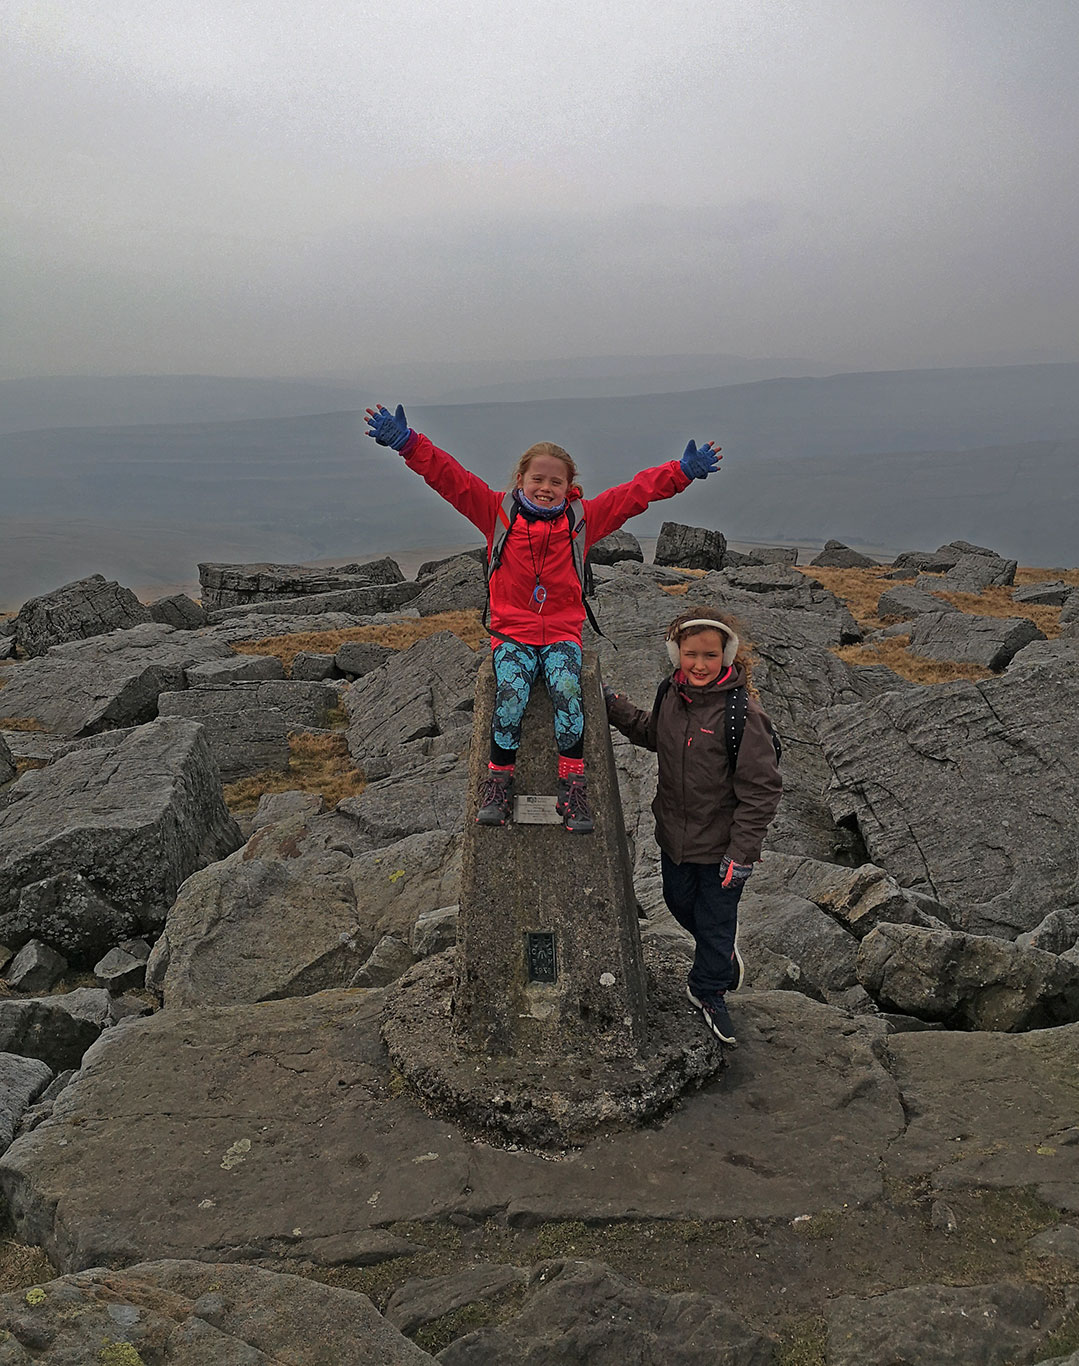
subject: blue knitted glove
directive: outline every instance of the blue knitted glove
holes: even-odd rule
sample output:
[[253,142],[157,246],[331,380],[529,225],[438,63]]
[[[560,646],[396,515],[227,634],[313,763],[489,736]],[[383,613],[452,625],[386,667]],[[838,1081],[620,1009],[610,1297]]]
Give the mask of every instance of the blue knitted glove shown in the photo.
[[679,462],[683,471],[689,478],[702,479],[718,469],[721,457],[719,453],[720,449],[710,441],[698,449],[694,440],[690,439]]
[[366,421],[368,425],[367,435],[375,439],[378,444],[390,447],[399,452],[407,442],[412,433],[408,425],[403,407],[400,403],[393,415],[380,403],[376,409],[367,409]]

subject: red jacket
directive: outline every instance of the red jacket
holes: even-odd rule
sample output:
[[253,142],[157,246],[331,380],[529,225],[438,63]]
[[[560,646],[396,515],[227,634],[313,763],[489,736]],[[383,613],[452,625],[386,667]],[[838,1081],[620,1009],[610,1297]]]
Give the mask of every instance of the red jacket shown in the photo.
[[[569,640],[580,644],[584,612],[580,583],[574,568],[567,519],[529,522],[524,516],[516,516],[502,551],[501,562],[490,582],[490,619],[493,628],[524,644],[540,645]],[[478,528],[491,546],[503,493],[494,490],[421,434],[414,432],[401,451],[407,465]],[[584,501],[586,550],[653,503],[676,495],[692,482],[675,459],[638,474],[632,480]],[[548,593],[540,611],[532,599],[537,577]]]

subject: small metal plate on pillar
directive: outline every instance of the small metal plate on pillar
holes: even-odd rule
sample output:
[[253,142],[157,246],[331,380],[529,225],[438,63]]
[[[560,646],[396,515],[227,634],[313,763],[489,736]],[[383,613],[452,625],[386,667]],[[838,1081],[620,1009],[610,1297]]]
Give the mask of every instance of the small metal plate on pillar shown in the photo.
[[519,795],[515,797],[514,812],[514,822],[520,824],[562,824],[562,819],[556,811],[556,800],[555,796],[535,795]]
[[554,932],[525,932],[525,947],[528,982],[553,983],[557,980],[556,938]]

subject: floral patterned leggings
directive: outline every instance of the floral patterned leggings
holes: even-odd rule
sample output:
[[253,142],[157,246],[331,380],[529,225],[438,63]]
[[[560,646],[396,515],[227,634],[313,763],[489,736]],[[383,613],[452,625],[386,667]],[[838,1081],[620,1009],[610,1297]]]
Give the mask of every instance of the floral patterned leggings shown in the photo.
[[565,640],[538,647],[503,640],[495,649],[493,655],[496,689],[492,726],[491,761],[498,764],[512,764],[521,740],[522,721],[533,684],[542,671],[554,711],[554,731],[559,754],[568,758],[582,758],[584,722],[581,679],[582,650],[575,642]]

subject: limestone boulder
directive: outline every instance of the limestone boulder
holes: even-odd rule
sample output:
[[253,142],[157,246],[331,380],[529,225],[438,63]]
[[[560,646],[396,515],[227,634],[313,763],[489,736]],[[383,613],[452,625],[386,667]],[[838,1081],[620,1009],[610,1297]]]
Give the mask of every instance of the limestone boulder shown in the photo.
[[185,687],[185,670],[199,662],[233,655],[227,643],[160,623],[147,623],[105,635],[53,646],[46,655],[21,664],[3,691],[0,707],[4,716],[35,720],[46,731],[69,737],[89,736],[105,730],[141,724],[156,717],[159,693]]
[[459,873],[458,842],[439,831],[421,833],[372,852],[361,850],[350,821],[334,813],[312,816],[303,812],[257,829],[242,850],[186,880],[147,963],[146,984],[161,995],[167,1008],[240,1003],[307,995],[332,987],[347,986],[383,936],[392,934],[406,941],[421,912],[450,903],[456,895]]
[[828,540],[821,552],[809,562],[815,566],[841,568],[864,568],[876,566],[877,561],[836,540]]
[[744,1366],[773,1366],[777,1343],[732,1316],[721,1298],[694,1293],[669,1294],[643,1287],[601,1263],[579,1260],[542,1262],[531,1271],[520,1311],[500,1323],[464,1334],[438,1354],[442,1366],[571,1366],[586,1362],[599,1366],[620,1366],[626,1362],[660,1363],[670,1366],[711,1366],[720,1361]]
[[138,919],[132,910],[119,906],[102,896],[92,882],[80,873],[68,871],[50,876],[19,888],[17,903],[13,909],[0,914],[0,941],[18,949],[33,939],[40,939],[62,954],[76,967],[87,967],[102,953],[137,931]]
[[441,574],[446,568],[460,559],[467,557],[481,564],[486,564],[487,558],[486,546],[479,546],[437,559],[424,562],[418,568],[416,578],[420,580]]
[[164,692],[157,701],[160,716],[185,717],[201,724],[224,783],[267,769],[283,771],[289,763],[288,737],[291,731],[327,728],[338,701],[337,692],[324,682],[270,679],[206,685],[178,692]]
[[901,552],[893,562],[894,569],[912,569],[918,572],[930,574],[941,574],[953,567],[960,557],[961,552],[942,549],[936,552],[929,552],[914,550]]
[[79,988],[74,991],[39,997],[0,999],[0,1052],[14,1054],[39,1060],[56,1072],[79,1067],[83,1056],[110,1022],[108,993],[103,989]]
[[350,717],[348,748],[354,760],[363,768],[372,756],[397,756],[414,742],[460,732],[460,743],[467,746],[477,669],[482,658],[452,633],[440,632],[414,644],[408,650],[395,653],[383,666],[359,679],[345,692],[344,705]]
[[1015,588],[1012,595],[1013,600],[1019,604],[1044,605],[1062,607],[1069,596],[1074,590],[1074,586],[1062,580],[1055,580],[1023,585]]
[[627,561],[644,562],[644,555],[639,542],[633,534],[621,528],[596,542],[588,551],[588,560],[594,565],[611,565]]
[[906,1366],[938,1366],[942,1363],[978,1363],[982,1366],[1006,1366],[1019,1360],[1032,1360],[1037,1346],[1046,1343],[1060,1316],[1052,1313],[1044,1290],[1028,1285],[1001,1283],[969,1286],[919,1285],[860,1299],[850,1295],[837,1296],[826,1308],[829,1366],[892,1366],[900,1361]]
[[953,557],[956,562],[964,556],[978,556],[998,560],[1002,558],[997,551],[962,539],[958,539],[945,544],[938,548],[937,555]]
[[779,895],[789,893],[809,900],[858,939],[863,939],[871,930],[884,923],[914,924],[927,928],[948,928],[949,913],[946,908],[927,898],[917,896],[901,886],[881,868],[867,862],[855,868],[776,852],[770,852],[755,870],[749,887],[758,895]]
[[378,668],[397,652],[389,647],[373,642],[354,641],[343,643],[336,652],[335,659],[336,668],[343,674],[352,677],[360,677]]
[[6,783],[16,776],[16,766],[15,761],[2,733],[0,733],[0,786]]
[[857,983],[858,940],[807,899],[791,894],[771,894],[754,891],[752,878],[741,900],[739,911],[739,949],[747,963],[761,951],[788,958],[798,965],[799,972],[797,989],[813,995],[842,993]]
[[377,943],[366,960],[357,971],[349,985],[353,987],[383,987],[394,981],[405,973],[416,961],[408,943],[394,935],[385,935]]
[[1073,660],[1058,656],[997,678],[883,693],[874,699],[818,714],[815,726],[835,780],[827,796],[835,819],[856,825],[871,860],[907,887],[954,909],[957,928],[1009,938],[1033,928],[1052,911],[1077,905],[1079,814],[1070,796],[1079,785],[1079,686]]
[[[280,616],[309,616],[313,614],[347,614],[353,617],[397,611],[412,602],[420,590],[419,584],[409,581],[344,588],[297,597],[276,597],[266,600],[246,600],[236,605],[207,610],[208,621],[213,625],[229,621],[237,617],[270,619]],[[278,631],[263,628],[259,634],[268,635]]]
[[725,536],[718,530],[694,527],[667,521],[662,524],[653,559],[656,565],[670,565],[685,569],[719,570],[724,567],[727,544]]
[[487,598],[487,583],[485,566],[469,555],[452,560],[437,576],[426,581],[418,595],[410,601],[410,606],[423,617],[450,611],[484,608]]
[[100,574],[95,574],[65,585],[47,594],[31,599],[24,604],[15,618],[15,639],[21,654],[31,657],[41,655],[55,644],[97,636],[152,620],[150,612],[130,590]]
[[79,873],[104,901],[132,914],[141,928],[158,928],[184,879],[198,868],[225,856],[241,843],[240,832],[224,805],[219,774],[202,729],[192,721],[170,716],[132,730],[110,733],[64,755],[45,768],[24,773],[9,789],[0,812],[0,916],[17,908],[23,888],[63,872]]
[[244,653],[204,661],[183,670],[187,688],[195,688],[235,682],[277,679],[284,679],[284,669],[281,659],[272,655],[253,655]]
[[727,566],[737,567],[747,565],[784,564],[797,565],[799,553],[797,547],[775,546],[745,546],[739,551],[735,551],[728,545],[725,560]]
[[347,798],[338,804],[337,811],[350,819],[349,842],[356,851],[377,849],[419,832],[440,831],[456,834],[462,830],[467,796],[467,761],[451,754],[413,763],[383,779],[369,783],[358,796]]
[[344,1366],[418,1366],[435,1361],[382,1318],[365,1295],[311,1280],[234,1263],[217,1265],[201,1261],[147,1261],[116,1272],[99,1268],[45,1282],[29,1295],[24,1290],[0,1296],[0,1333],[11,1366],[46,1360],[58,1366],[130,1366],[151,1362],[182,1366]]
[[927,612],[916,617],[912,625],[909,648],[911,653],[927,658],[973,664],[997,672],[1004,669],[1019,650],[1033,641],[1046,640],[1044,633],[1029,619],[982,616],[953,611]]
[[893,619],[907,621],[927,613],[937,614],[951,610],[956,611],[951,605],[921,588],[906,584],[887,589],[879,598],[876,610],[879,617],[884,620]]
[[867,990],[883,1007],[962,1029],[1014,1031],[1042,1028],[1079,1021],[1079,966],[1037,949],[1026,949],[993,938],[907,925],[879,925],[862,941],[857,958],[857,976]]
[[329,680],[340,676],[336,666],[334,653],[301,651],[293,659],[290,669],[290,678],[294,681],[318,681]]
[[40,1060],[5,1052],[0,1044],[0,1153],[7,1149],[14,1138],[20,1119],[29,1107],[47,1087],[53,1076],[51,1069]]
[[183,592],[159,598],[149,604],[150,619],[156,622],[162,622],[178,629],[198,629],[206,624],[206,613],[202,606]]
[[389,557],[333,568],[286,564],[258,563],[237,564],[203,563],[198,565],[203,607],[210,610],[281,598],[318,597],[330,592],[371,586],[402,583],[403,576],[397,563]]
[[1019,948],[1035,948],[1052,954],[1062,954],[1074,948],[1079,941],[1079,906],[1068,909],[1050,912],[1039,924],[1029,931],[1017,936],[1015,943]]
[[13,989],[28,992],[47,991],[57,983],[68,968],[67,960],[48,945],[39,940],[31,939],[21,947],[4,969],[3,983]]
[[1013,583],[1018,562],[990,554],[968,553],[959,556],[955,564],[946,571],[940,583],[941,587],[953,592],[978,593],[990,586],[1008,586]]

